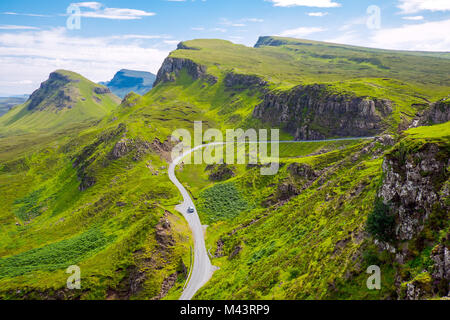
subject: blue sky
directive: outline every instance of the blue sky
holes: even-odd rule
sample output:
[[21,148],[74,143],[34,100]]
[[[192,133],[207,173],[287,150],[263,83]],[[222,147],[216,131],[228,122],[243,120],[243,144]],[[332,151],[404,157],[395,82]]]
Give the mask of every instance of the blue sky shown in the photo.
[[[254,0],[153,0],[149,1],[121,0],[83,2],[44,0],[1,0],[0,8],[0,95],[28,94],[35,90],[51,71],[62,68],[78,72],[94,81],[108,80],[121,68],[144,70],[156,73],[163,60],[179,41],[197,38],[220,38],[252,47],[260,35],[279,35],[390,49],[438,51],[450,51],[450,0]],[[71,29],[67,28],[67,9],[72,3],[81,11],[80,28]]]

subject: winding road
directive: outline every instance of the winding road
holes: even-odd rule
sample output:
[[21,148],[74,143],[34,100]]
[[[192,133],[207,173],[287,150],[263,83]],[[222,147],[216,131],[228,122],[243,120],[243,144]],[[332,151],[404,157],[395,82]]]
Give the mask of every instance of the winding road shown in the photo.
[[[206,147],[226,144],[222,142],[215,142],[198,146],[184,153],[180,156],[172,161],[169,167],[168,173],[170,179],[179,190],[183,197],[183,203],[175,207],[180,212],[187,221],[191,229],[194,241],[194,262],[190,272],[190,277],[186,286],[179,300],[191,300],[199,289],[203,287],[211,278],[213,274],[218,268],[212,265],[206,248],[204,237],[204,230],[197,212],[195,205],[188,192],[176,177],[175,172],[176,167],[185,157],[198,150]],[[278,143],[295,143],[337,141],[371,139],[375,137],[362,137],[360,138],[345,138],[324,140],[304,141],[278,141]],[[248,143],[276,143],[269,141],[261,141],[257,142],[249,141]],[[189,206],[195,209],[194,213],[188,213]]]

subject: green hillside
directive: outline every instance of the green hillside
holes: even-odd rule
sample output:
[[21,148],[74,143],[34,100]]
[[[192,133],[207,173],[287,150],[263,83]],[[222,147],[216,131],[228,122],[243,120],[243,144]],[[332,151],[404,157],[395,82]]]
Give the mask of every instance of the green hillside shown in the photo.
[[[192,84],[188,80],[184,80],[182,90],[177,89],[177,99],[191,101],[217,118],[236,126],[255,126],[252,115],[255,106],[260,103],[264,93],[268,90],[278,95],[289,92],[299,85],[306,86],[322,85],[327,88],[316,95],[338,95],[348,100],[354,97],[375,100],[388,99],[392,104],[392,112],[388,115],[383,115],[383,127],[394,132],[401,126],[410,121],[430,103],[446,97],[450,91],[450,59],[421,55],[420,53],[370,49],[303,40],[269,37],[260,40],[257,48],[251,48],[222,40],[195,40],[183,42],[176,51],[171,53],[170,58],[192,61],[197,65],[205,68],[200,70],[210,76],[205,78],[209,84],[203,84],[197,81]],[[325,125],[313,123],[321,131],[326,131]],[[161,89],[150,93],[150,96],[158,97]],[[172,86],[166,84],[164,93]],[[249,77],[242,79],[239,75]],[[266,89],[260,90],[263,85]]]
[[[203,121],[203,128],[282,128],[281,140],[302,139],[303,129],[313,140],[336,137],[378,136],[374,138],[343,141],[321,141],[280,145],[281,167],[275,176],[261,176],[259,166],[235,165],[181,165],[175,173],[196,201],[202,224],[209,226],[206,232],[206,247],[211,252],[213,264],[220,267],[208,284],[197,293],[197,299],[376,299],[408,298],[406,287],[411,286],[425,298],[441,298],[445,288],[435,274],[435,260],[443,246],[448,246],[449,122],[406,130],[424,110],[433,110],[440,116],[427,115],[427,119],[442,118],[448,111],[448,99],[432,105],[450,94],[450,60],[430,54],[369,49],[301,40],[271,37],[261,39],[255,49],[220,40],[196,40],[183,42],[165,61],[159,72],[156,87],[143,96],[130,92],[117,107],[117,99],[102,87],[68,71],[58,71],[25,103],[0,118],[0,170],[0,299],[178,299],[183,290],[192,261],[192,237],[186,221],[174,208],[181,200],[181,195],[169,179],[167,171],[171,150],[177,142],[170,137],[177,128],[192,132],[194,121]],[[66,267],[79,264],[83,275],[82,291],[66,291]],[[382,291],[367,291],[367,267],[374,264],[382,266],[383,286]],[[414,218],[405,222],[399,212],[407,212]],[[417,186],[424,186],[417,199],[407,197],[418,195]]]
[[39,89],[34,92],[26,103],[15,107],[6,114],[0,118],[0,135],[7,136],[45,130],[61,129],[74,124],[99,119],[108,114],[120,103],[120,99],[112,94],[104,87],[88,80],[80,75],[73,72],[62,70],[58,70],[51,74],[49,80],[43,83]]

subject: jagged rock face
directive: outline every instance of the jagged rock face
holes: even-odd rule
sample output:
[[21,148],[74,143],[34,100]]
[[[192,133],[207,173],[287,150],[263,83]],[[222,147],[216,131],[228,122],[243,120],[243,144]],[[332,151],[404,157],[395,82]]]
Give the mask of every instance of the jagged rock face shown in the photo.
[[187,46],[184,42],[180,42],[177,46],[177,49],[180,50],[199,50],[199,49]]
[[128,108],[136,106],[140,101],[142,97],[134,93],[128,93],[124,98],[121,103],[121,107]]
[[444,194],[440,194],[443,184],[448,177],[446,169],[449,164],[448,154],[442,153],[437,145],[433,144],[429,144],[423,147],[421,151],[408,155],[400,150],[387,156],[383,164],[383,170],[385,177],[379,195],[383,199],[385,203],[390,205],[396,216],[396,236],[397,240],[404,241],[411,240],[423,230],[425,221],[432,211],[434,205],[439,202],[445,208]]
[[110,89],[105,87],[97,87],[93,89],[96,94],[102,95],[103,94],[107,94],[111,93]]
[[418,126],[423,125],[429,125],[445,123],[450,121],[450,98],[447,98],[432,104],[428,110],[426,110],[420,118],[417,124]]
[[186,69],[187,73],[194,79],[192,80],[197,80],[201,78],[204,78],[213,85],[218,80],[212,76],[207,74],[207,70],[206,66],[200,65],[188,59],[168,57],[165,60],[162,66],[158,72],[156,80],[153,86],[155,86],[162,82],[173,82],[179,74],[181,70]]
[[449,288],[450,282],[450,252],[449,248],[448,248],[443,245],[439,245],[434,248],[430,258],[434,261],[432,276],[433,279],[437,284],[442,286],[442,290],[448,294],[450,294]]
[[220,164],[222,165],[211,165],[207,166],[206,171],[210,171],[209,179],[216,182],[220,181],[224,181],[229,179],[235,176],[235,168],[231,166],[229,166],[225,164]]
[[[31,95],[29,99],[28,110],[38,110],[36,109],[43,110],[48,105],[53,105],[57,107],[55,108],[61,109],[65,107],[70,107],[71,104],[75,102],[75,100],[70,93],[68,88],[65,88],[67,84],[73,81],[68,77],[64,75],[57,72],[50,73],[49,79],[41,84],[40,88]],[[44,101],[50,98],[45,105],[41,105]]]
[[318,177],[318,173],[312,169],[309,165],[293,163],[288,168],[289,172],[295,177],[305,178],[308,180],[313,180],[317,178]]
[[73,166],[77,171],[77,175],[80,181],[79,191],[84,191],[96,184],[96,178],[92,174],[89,169],[90,165],[96,160],[98,155],[96,153],[98,147],[103,143],[108,143],[121,135],[126,131],[126,127],[124,123],[120,123],[117,128],[107,131],[103,133],[91,144],[87,146],[78,154],[73,158]]
[[123,138],[118,142],[116,144],[109,155],[109,159],[116,160],[121,158],[127,154],[133,146],[133,142],[132,140]]
[[386,126],[382,119],[392,113],[392,103],[387,100],[374,100],[330,93],[326,85],[312,85],[308,86],[298,86],[286,92],[266,94],[262,103],[256,107],[253,113],[253,117],[276,126],[282,126],[298,140],[317,140],[332,136],[370,136],[383,132]]
[[236,90],[256,89],[260,89],[266,86],[267,82],[263,80],[259,77],[254,75],[247,75],[232,73],[228,73],[224,79],[224,83],[227,88],[232,88]]

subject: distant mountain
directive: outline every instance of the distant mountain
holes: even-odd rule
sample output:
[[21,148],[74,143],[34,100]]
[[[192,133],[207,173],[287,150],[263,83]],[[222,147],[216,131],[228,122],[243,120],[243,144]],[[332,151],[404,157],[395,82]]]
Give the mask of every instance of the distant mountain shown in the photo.
[[0,98],[0,116],[1,116],[6,113],[13,107],[17,105],[22,104],[27,100],[29,96],[27,95],[23,95],[21,96],[1,97]]
[[92,82],[78,74],[73,72],[63,70],[59,70],[50,74],[49,79],[41,84],[40,88],[34,92],[24,104],[14,107],[0,119],[0,135],[5,131],[8,135],[11,134],[53,129],[61,129],[68,125],[81,122],[98,119],[108,114],[120,103],[120,99],[116,96],[107,88],[103,86]]
[[156,75],[148,72],[123,69],[117,72],[112,80],[108,82],[101,82],[100,84],[107,86],[114,94],[122,98],[124,98],[128,93],[133,92],[142,95],[146,93],[152,89],[154,81],[156,80]]

